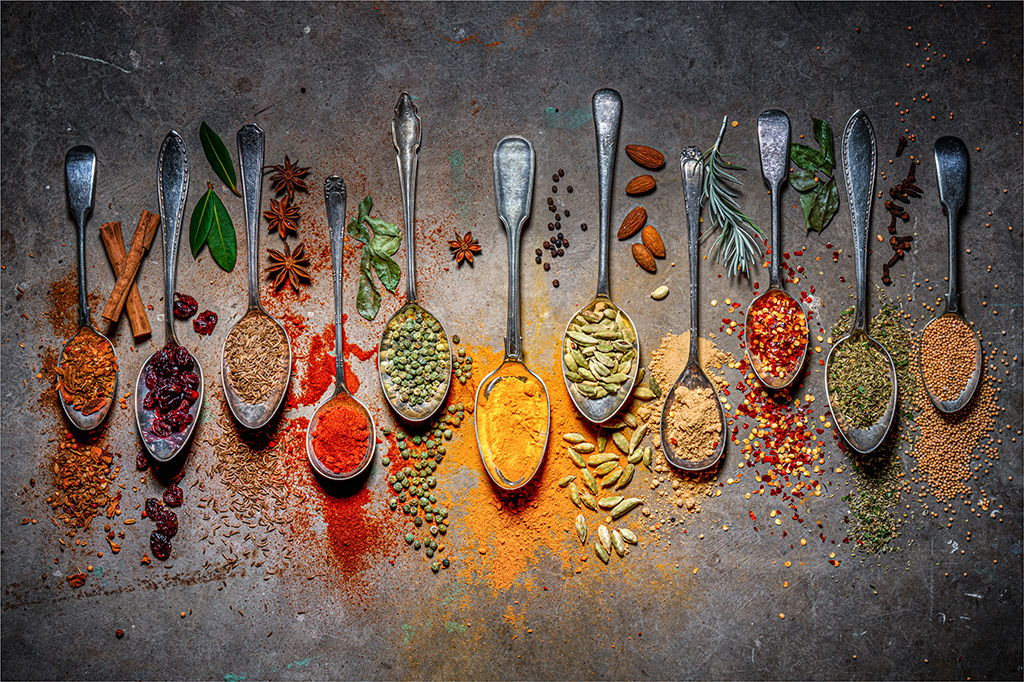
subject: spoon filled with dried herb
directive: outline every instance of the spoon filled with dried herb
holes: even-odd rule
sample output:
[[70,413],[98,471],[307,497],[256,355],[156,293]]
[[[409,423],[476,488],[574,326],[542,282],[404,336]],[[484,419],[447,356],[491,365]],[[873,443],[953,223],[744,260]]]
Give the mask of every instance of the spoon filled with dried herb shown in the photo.
[[953,413],[963,408],[971,399],[979,385],[982,373],[982,350],[979,337],[960,313],[960,292],[958,286],[958,213],[965,200],[968,170],[968,151],[963,141],[955,137],[947,136],[936,140],[934,151],[940,199],[947,215],[949,232],[949,287],[944,308],[924,329],[920,345],[919,364],[926,392],[937,409],[945,413]]
[[498,214],[507,234],[509,274],[508,285],[508,302],[504,360],[500,366],[483,379],[478,388],[474,413],[477,443],[485,469],[495,485],[506,491],[519,489],[531,481],[543,463],[550,427],[550,403],[544,382],[526,366],[523,360],[520,307],[519,256],[521,231],[530,213],[536,156],[531,143],[522,137],[510,136],[497,142],[493,157],[496,201]]
[[825,375],[827,398],[837,427],[845,442],[858,453],[867,454],[878,448],[885,439],[894,418],[897,395],[896,371],[891,355],[884,346],[868,334],[867,262],[868,240],[877,161],[875,135],[870,120],[859,110],[853,114],[844,131],[842,143],[842,154],[851,218],[857,286],[857,300],[850,332],[834,343],[827,357]]
[[702,172],[701,153],[697,147],[686,147],[681,154],[681,167],[689,242],[690,298],[690,343],[687,363],[665,398],[660,417],[660,436],[663,453],[671,465],[684,471],[695,472],[705,471],[718,465],[724,453],[726,438],[724,409],[711,381],[700,364],[698,326],[698,282]]
[[172,130],[164,139],[159,155],[157,181],[160,213],[163,223],[164,297],[165,345],[147,359],[138,376],[135,388],[135,412],[137,426],[145,448],[154,459],[163,462],[171,460],[184,449],[193,432],[203,399],[203,373],[197,358],[177,342],[174,327],[174,296],[179,239],[188,189],[189,168],[187,147],[179,134]]
[[452,362],[449,338],[441,322],[417,303],[415,267],[415,226],[414,217],[418,155],[421,137],[420,119],[408,93],[403,92],[395,108],[392,130],[400,175],[405,226],[406,258],[406,303],[388,321],[382,333],[378,356],[378,371],[383,392],[389,405],[403,419],[416,423],[429,419],[442,405],[450,387]]
[[262,307],[259,296],[258,274],[259,236],[259,213],[261,198],[264,151],[264,132],[257,126],[249,123],[240,129],[237,135],[246,223],[248,278],[248,307],[246,312],[227,334],[222,351],[222,383],[227,404],[235,419],[246,428],[257,429],[267,424],[283,403],[290,377],[291,361],[290,340],[283,326]]
[[346,381],[343,347],[343,288],[346,194],[346,188],[342,179],[335,175],[326,179],[324,189],[331,244],[334,296],[335,352],[335,389],[333,395],[319,405],[309,423],[306,440],[307,455],[313,470],[325,478],[337,481],[350,480],[365,472],[372,462],[376,442],[374,421],[366,407],[350,393]]
[[639,366],[640,350],[634,324],[627,314],[615,306],[610,297],[608,258],[609,254],[611,193],[618,134],[622,110],[622,98],[616,90],[600,89],[592,96],[598,157],[600,216],[597,293],[594,299],[576,312],[567,324],[561,344],[563,378],[570,397],[579,412],[590,422],[600,424],[611,419],[631,395]]
[[76,428],[86,432],[97,428],[106,418],[114,401],[118,377],[117,361],[111,342],[93,326],[87,296],[85,260],[85,220],[92,210],[96,172],[96,156],[92,147],[76,146],[68,151],[65,164],[68,202],[69,208],[75,219],[78,232],[78,250],[79,332],[64,344],[59,357],[56,372],[58,376],[58,394],[63,411]]
[[790,124],[787,114],[778,110],[767,110],[758,117],[758,128],[762,173],[770,189],[772,201],[771,260],[768,289],[753,300],[748,308],[745,321],[746,353],[755,374],[762,383],[771,389],[781,389],[793,384],[806,359],[808,343],[808,330],[805,312],[799,302],[783,289],[781,273],[781,188],[787,176],[790,138]]

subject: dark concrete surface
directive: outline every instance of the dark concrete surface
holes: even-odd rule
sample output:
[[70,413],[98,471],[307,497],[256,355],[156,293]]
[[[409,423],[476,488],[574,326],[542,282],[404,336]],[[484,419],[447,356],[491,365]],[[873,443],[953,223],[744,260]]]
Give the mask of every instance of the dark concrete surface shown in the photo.
[[[202,156],[196,129],[206,119],[234,149],[234,129],[253,120],[266,131],[268,163],[288,154],[313,168],[307,215],[324,226],[318,188],[326,174],[343,174],[354,198],[373,191],[379,214],[401,221],[389,119],[400,91],[414,94],[424,124],[419,179],[420,297],[468,342],[500,349],[504,326],[504,237],[493,214],[492,145],[505,134],[524,134],[538,150],[535,220],[524,235],[524,311],[537,316],[524,330],[528,362],[548,366],[562,321],[594,291],[597,211],[591,95],[599,87],[615,87],[625,99],[620,143],[652,143],[670,158],[657,192],[645,201],[681,266],[651,279],[636,271],[626,248],[612,247],[612,292],[638,323],[646,362],[663,332],[686,329],[686,297],[675,291],[665,305],[652,307],[648,292],[663,281],[685,287],[683,211],[676,161],[683,145],[710,146],[724,115],[740,124],[727,132],[727,148],[747,159],[745,207],[760,224],[769,220],[757,167],[756,116],[770,106],[789,112],[795,133],[810,133],[810,116],[829,119],[838,136],[854,109],[866,110],[878,135],[881,172],[898,181],[908,156],[889,166],[896,140],[909,129],[925,198],[914,204],[919,238],[887,293],[917,317],[926,298],[913,282],[942,280],[946,259],[945,225],[936,196],[931,146],[939,135],[960,135],[971,149],[971,189],[962,220],[964,311],[985,337],[1015,357],[1001,385],[1002,425],[1021,425],[1022,175],[1021,4],[946,3],[446,4],[3,3],[2,8],[2,410],[2,673],[5,678],[772,678],[1022,678],[1021,441],[1003,440],[999,460],[982,482],[1002,517],[959,519],[952,529],[918,515],[903,528],[899,553],[829,566],[821,556],[784,574],[779,566],[790,542],[751,532],[741,495],[727,494],[708,503],[685,539],[630,556],[639,566],[698,557],[706,569],[652,589],[640,574],[590,573],[584,601],[579,578],[545,555],[507,591],[496,593],[483,583],[455,584],[455,572],[434,576],[417,564],[382,565],[371,586],[234,573],[222,584],[192,548],[203,524],[192,515],[167,567],[136,566],[149,529],[130,538],[131,550],[101,560],[71,548],[55,567],[58,534],[47,520],[45,456],[61,424],[53,409],[38,406],[40,358],[63,341],[44,321],[50,283],[74,272],[73,227],[65,209],[63,154],[74,144],[91,144],[99,155],[98,185],[88,244],[89,291],[104,299],[113,281],[95,228],[119,218],[128,237],[142,208],[156,211],[155,168],[160,141],[172,127],[185,135],[193,156],[189,212],[208,179],[227,197]],[[786,248],[804,246],[826,326],[848,305],[853,276],[847,203],[823,234],[804,236],[794,191],[786,190],[784,225]],[[579,219],[592,225],[560,267],[557,291],[530,258],[546,222],[547,175],[561,165],[576,186]],[[243,305],[244,266],[226,276],[206,258],[194,263],[186,252],[179,258],[179,289],[192,288],[223,316],[218,335]],[[162,337],[160,256],[155,247],[139,274],[156,337],[134,349],[125,323],[117,335],[122,393],[129,390],[143,360]],[[726,279],[709,259],[702,264],[702,318],[709,329],[719,316],[707,300],[747,300],[751,285]],[[487,259],[471,271],[444,271],[427,260],[444,257],[452,229],[475,231]],[[138,484],[132,464],[138,445],[130,411],[115,411],[107,444],[123,454],[120,482]],[[840,475],[828,495],[809,503],[810,513],[840,526],[846,512]],[[215,420],[219,341],[196,344],[208,376],[207,423]],[[329,277],[320,277],[311,292],[317,330],[328,323]],[[629,209],[620,188],[638,169],[619,153],[613,224]],[[105,572],[76,594],[61,577],[92,561]],[[372,345],[386,316],[371,325],[352,314],[349,335],[363,347]],[[368,363],[361,391],[378,411],[382,400]],[[872,287],[877,283],[885,247],[871,261]],[[884,211],[877,202],[872,234],[884,232]],[[129,498],[134,504],[159,488],[148,482]],[[824,397],[821,374],[810,375],[807,389]],[[522,627],[510,627],[505,612],[514,601]],[[842,465],[844,455],[830,445],[828,467]],[[242,240],[241,202],[230,208]],[[828,241],[845,255],[833,266]],[[347,277],[349,302],[355,301],[355,277]],[[31,476],[40,481],[33,494],[22,489]],[[98,528],[84,536],[103,542]]]

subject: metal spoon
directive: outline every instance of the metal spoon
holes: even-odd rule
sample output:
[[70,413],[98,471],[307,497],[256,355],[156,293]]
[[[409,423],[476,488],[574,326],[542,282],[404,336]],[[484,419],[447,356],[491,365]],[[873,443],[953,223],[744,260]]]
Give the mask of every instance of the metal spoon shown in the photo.
[[[402,418],[413,423],[423,422],[435,414],[444,402],[451,384],[451,350],[448,336],[444,327],[437,318],[417,304],[415,276],[415,230],[414,217],[416,186],[417,155],[421,139],[420,118],[408,92],[403,92],[395,108],[395,116],[392,123],[393,141],[397,151],[397,158],[400,175],[405,226],[406,256],[406,276],[407,292],[405,305],[392,316],[383,330],[378,355],[378,373],[385,398],[393,410]],[[433,395],[419,405],[403,401],[389,375],[390,362],[386,357],[397,337],[403,322],[411,315],[421,316],[425,324],[436,322],[439,328],[439,346],[443,345],[445,350],[439,350],[446,366],[438,368],[444,377],[444,382]]]
[[[318,407],[308,425],[306,440],[307,455],[313,469],[322,477],[336,481],[350,480],[365,472],[372,462],[376,441],[376,432],[373,418],[365,406],[350,393],[346,382],[343,347],[343,286],[346,196],[346,188],[342,179],[335,175],[326,179],[324,190],[330,233],[335,309],[334,313],[335,333],[335,367],[336,371],[335,390],[332,396]],[[345,403],[357,407],[365,417],[369,433],[366,452],[358,467],[350,472],[335,473],[322,464],[314,452],[312,439],[320,418],[327,410],[328,406],[336,406]]]
[[[953,316],[969,327],[965,318],[959,314],[960,296],[958,277],[958,213],[965,200],[968,168],[968,151],[963,141],[955,137],[947,136],[936,140],[934,152],[940,199],[947,213],[949,233],[949,287],[944,308],[927,326],[931,326],[942,316]],[[926,392],[937,409],[945,413],[953,413],[964,407],[972,398],[980,382],[982,371],[982,350],[979,337],[972,329],[971,333],[974,343],[974,369],[964,389],[958,397],[947,401],[940,400],[929,386],[926,375],[921,371]],[[918,359],[920,369],[921,356],[919,352]]]
[[[622,106],[621,94],[612,89],[600,89],[593,95],[593,112],[597,145],[600,206],[600,219],[597,292],[595,298],[572,315],[564,330],[560,350],[565,348],[569,327],[578,315],[600,302],[611,304],[608,269],[610,230],[610,210],[613,175]],[[621,385],[616,393],[595,399],[584,396],[565,374],[568,369],[562,362],[563,378],[570,397],[579,412],[589,421],[599,424],[610,420],[630,397],[635,383],[639,365],[640,347],[634,324],[627,314],[616,306],[632,334],[635,356],[628,380]]]
[[[158,198],[163,230],[165,346],[179,346],[174,330],[173,295],[175,288],[176,266],[180,231],[188,189],[189,168],[187,147],[179,134],[172,130],[163,141],[158,162]],[[194,430],[198,414],[202,406],[204,393],[202,368],[195,355],[191,354],[194,370],[199,380],[197,389],[198,397],[189,410],[190,422],[182,431],[172,432],[168,437],[160,438],[152,433],[153,412],[144,408],[143,403],[149,392],[144,379],[158,351],[149,357],[140,370],[135,387],[135,406],[136,422],[144,445],[151,456],[159,462],[167,462],[183,450]]]
[[[504,359],[502,364],[487,376],[479,386],[475,399],[474,420],[477,443],[485,469],[493,482],[500,488],[507,491],[515,490],[525,485],[535,476],[543,461],[550,429],[550,403],[546,387],[542,379],[526,367],[523,358],[520,312],[519,254],[521,230],[530,213],[535,165],[534,151],[530,142],[519,136],[508,136],[499,141],[495,148],[493,159],[497,211],[507,235],[509,268],[507,324]],[[501,382],[516,380],[526,382],[534,380],[541,386],[547,410],[547,419],[542,442],[538,450],[529,454],[537,461],[529,473],[513,480],[495,466],[489,464],[490,443],[481,437],[481,415],[491,391]]]
[[[772,205],[772,250],[768,289],[753,300],[748,308],[745,321],[746,352],[751,368],[762,383],[771,389],[783,389],[792,384],[803,366],[807,356],[808,336],[806,313],[798,300],[786,293],[782,285],[781,268],[781,188],[787,177],[790,139],[790,124],[787,114],[778,110],[768,110],[759,115],[758,126],[762,174],[771,191]],[[782,376],[769,374],[751,345],[751,312],[767,301],[769,296],[789,299],[800,310],[803,346],[799,359],[789,372]]]
[[[857,285],[857,302],[850,332],[832,346],[826,361],[825,379],[828,402],[839,432],[850,447],[858,453],[867,454],[877,449],[885,439],[894,418],[897,394],[897,383],[894,363],[887,349],[867,333],[868,302],[867,293],[867,256],[869,228],[877,161],[875,135],[869,119],[860,109],[852,115],[844,131],[842,143],[842,156],[851,217]],[[835,403],[829,381],[831,365],[839,348],[852,342],[866,342],[886,359],[891,392],[887,408],[877,422],[865,428],[856,428],[847,422]]]
[[[680,469],[691,472],[701,472],[717,466],[724,453],[726,438],[726,423],[724,409],[713,384],[701,365],[699,359],[698,314],[698,279],[702,174],[701,151],[692,145],[681,152],[681,168],[689,239],[690,291],[690,343],[687,363],[667,395],[660,416],[661,449],[669,463]],[[666,438],[667,417],[676,399],[676,390],[681,385],[692,391],[711,388],[719,414],[720,436],[712,452],[706,454],[702,459],[693,460],[682,457],[676,452],[675,448]]]
[[[265,310],[260,303],[258,279],[259,232],[258,225],[261,196],[264,153],[264,132],[255,124],[247,124],[238,131],[237,140],[242,179],[242,190],[245,209],[247,249],[249,303],[246,313],[231,329],[225,338],[222,350],[222,384],[227,404],[234,418],[247,429],[258,429],[267,424],[276,413],[283,401],[290,378],[291,362],[291,351],[290,340],[284,327]],[[284,339],[289,353],[280,357],[281,364],[276,369],[276,380],[271,389],[261,401],[254,404],[245,402],[236,392],[230,378],[230,366],[226,350],[228,340],[237,333],[245,333],[237,327],[239,322],[252,316],[261,316],[271,321]]]
[[[87,295],[85,260],[85,219],[92,211],[96,171],[96,156],[94,150],[87,146],[76,146],[69,150],[66,156],[66,178],[69,209],[75,217],[78,233],[77,249],[78,253],[79,331],[61,348],[58,367],[63,367],[65,350],[69,344],[88,330],[99,336],[113,350],[113,344],[92,324]],[[66,401],[62,394],[58,392],[61,407],[68,418],[77,429],[87,432],[97,428],[106,418],[114,402],[117,389],[118,375],[116,371],[113,390],[104,406],[88,415],[84,414]]]

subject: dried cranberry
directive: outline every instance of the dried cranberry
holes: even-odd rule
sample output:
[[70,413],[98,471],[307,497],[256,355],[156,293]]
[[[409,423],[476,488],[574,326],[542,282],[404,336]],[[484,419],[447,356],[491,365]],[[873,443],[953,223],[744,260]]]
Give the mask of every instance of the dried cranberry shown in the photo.
[[[193,364],[192,357],[188,350],[181,346],[179,346],[173,349],[173,363],[176,368],[180,370],[190,370]],[[200,316],[206,315],[205,311]]]
[[156,525],[158,531],[168,537],[172,537],[177,533],[178,527],[178,520],[175,512],[169,509],[161,508],[154,518]]
[[147,498],[145,505],[145,512],[147,517],[151,518],[155,518],[155,515],[163,508],[160,502],[157,498]]
[[153,409],[155,405],[155,395],[152,391],[145,396],[143,400],[143,405],[144,409]]
[[174,484],[179,483],[182,479],[184,475],[184,468],[182,465],[171,479],[170,482]]
[[181,505],[183,501],[183,491],[178,485],[172,484],[165,491],[163,495],[163,499],[166,505],[170,507],[177,507]]
[[138,470],[144,470],[148,468],[150,463],[148,455],[144,452],[140,452],[137,456],[136,465]]
[[174,303],[174,316],[178,319],[184,320],[193,316],[198,309],[198,305],[196,299],[190,296],[175,292],[174,295],[177,299]]
[[193,322],[194,330],[201,335],[208,335],[213,332],[218,320],[216,313],[209,311],[203,311]]
[[151,430],[154,435],[160,438],[164,438],[170,435],[172,431],[169,424],[168,425],[164,419],[155,419],[152,424]]
[[186,372],[181,376],[181,380],[184,385],[190,389],[197,389],[199,385],[199,376],[192,372]]
[[170,538],[159,531],[152,531],[150,539],[150,547],[155,557],[162,560],[167,559],[170,555],[171,547]]
[[151,370],[146,373],[145,380],[145,385],[147,389],[152,390],[157,385],[158,379],[157,373]]

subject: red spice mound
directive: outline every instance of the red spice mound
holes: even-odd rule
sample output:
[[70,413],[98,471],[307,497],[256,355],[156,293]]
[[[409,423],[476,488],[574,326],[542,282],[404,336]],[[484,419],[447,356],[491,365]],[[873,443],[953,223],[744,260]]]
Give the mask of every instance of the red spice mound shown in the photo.
[[327,468],[337,474],[350,472],[359,467],[366,453],[369,434],[368,422],[363,412],[355,405],[345,400],[330,403],[328,408],[319,418],[313,433],[312,444],[314,453],[319,461]]

